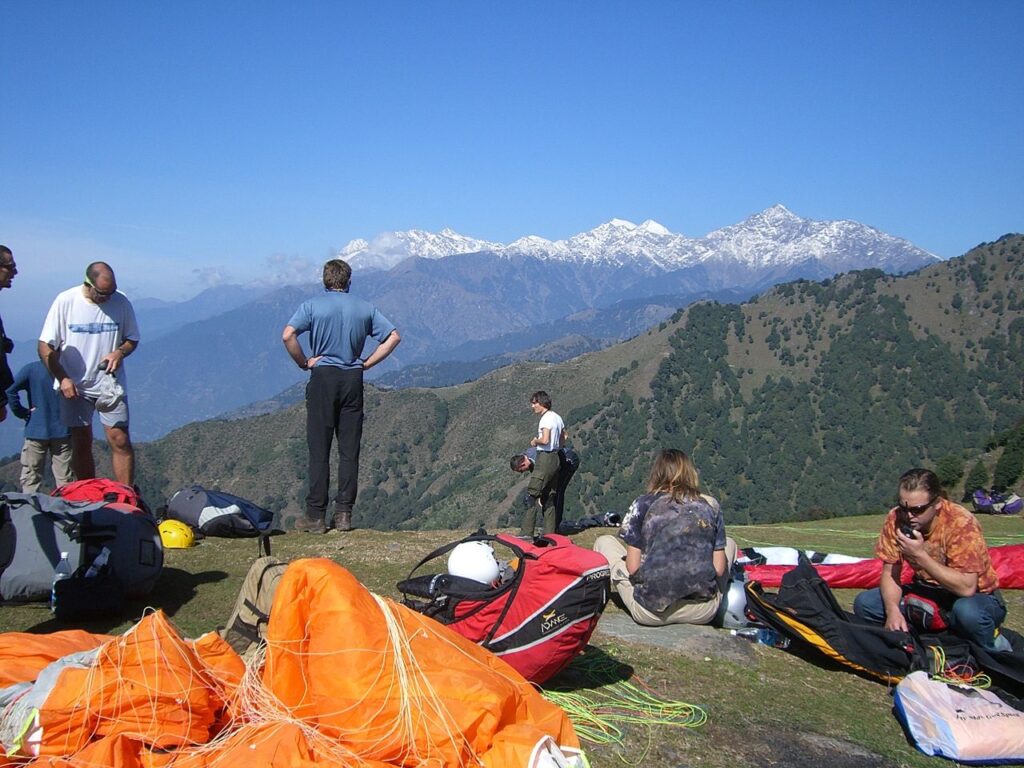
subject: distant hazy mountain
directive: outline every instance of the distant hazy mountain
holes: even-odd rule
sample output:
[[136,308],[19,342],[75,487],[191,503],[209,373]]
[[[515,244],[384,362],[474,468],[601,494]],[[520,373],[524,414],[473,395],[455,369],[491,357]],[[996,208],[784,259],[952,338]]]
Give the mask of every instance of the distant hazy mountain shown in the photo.
[[[619,219],[554,244],[537,238],[521,238],[507,246],[470,239],[448,230],[438,234],[419,231],[393,233],[347,246],[343,254],[356,265],[353,293],[373,301],[398,327],[404,340],[393,357],[372,373],[377,377],[411,363],[433,366],[439,383],[498,364],[494,358],[544,346],[566,336],[586,337],[560,347],[590,348],[633,335],[668,315],[665,296],[673,296],[681,307],[698,298],[741,300],[777,282],[802,277],[818,278],[863,266],[899,272],[937,260],[911,244],[854,222],[817,222],[801,219],[778,205],[740,223],[695,240],[671,233],[653,221],[637,226]],[[228,412],[275,395],[304,378],[283,351],[279,332],[300,301],[323,290],[314,284],[279,288],[247,302],[244,288],[224,287],[201,295],[184,306],[147,308],[142,321],[143,343],[128,364],[134,437],[151,440],[182,424]],[[491,358],[488,362],[445,373],[440,366],[447,360],[473,361]],[[406,380],[424,383],[425,368]],[[389,269],[370,269],[376,263]]]
[[147,298],[133,301],[138,321],[145,334],[144,340],[148,343],[165,334],[187,324],[219,315],[255,300],[271,290],[273,286],[261,285],[223,285],[206,289],[190,299],[180,302],[169,302],[157,299]]
[[[490,356],[525,352],[567,337],[581,337],[608,343],[627,339],[668,318],[679,308],[698,300],[711,298],[727,302],[740,301],[750,296],[730,291],[713,294],[701,294],[658,296],[620,301],[608,307],[588,308],[554,320],[529,326],[524,329],[480,340],[468,341],[446,350],[443,360],[468,362],[481,360]],[[412,359],[405,367],[430,361]]]
[[149,440],[189,421],[211,417],[278,393],[304,376],[285,353],[280,339],[283,326],[298,304],[314,290],[292,286],[280,289],[220,315],[184,325],[150,342],[146,342],[146,329],[142,327],[143,341],[126,364],[133,437],[138,440]]

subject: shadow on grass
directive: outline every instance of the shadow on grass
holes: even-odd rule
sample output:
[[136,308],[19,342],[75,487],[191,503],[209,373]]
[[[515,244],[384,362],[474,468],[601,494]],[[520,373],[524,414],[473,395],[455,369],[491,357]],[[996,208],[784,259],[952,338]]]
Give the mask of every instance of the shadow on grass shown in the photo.
[[98,634],[107,634],[120,627],[131,617],[136,621],[149,608],[161,609],[170,617],[174,616],[179,610],[197,595],[201,585],[222,581],[230,576],[227,572],[212,570],[194,573],[176,568],[164,567],[158,581],[151,593],[143,597],[127,599],[122,613],[102,618],[63,622],[58,620],[47,610],[45,614],[46,619],[26,629],[28,633],[43,634],[72,629],[79,629]]
[[543,684],[543,688],[554,691],[567,692],[594,689],[629,680],[634,675],[634,667],[621,662],[594,645],[588,645],[582,654],[573,659],[567,667]]
[[201,585],[223,581],[230,577],[227,572],[219,570],[208,570],[194,573],[177,568],[165,567],[154,590],[144,598],[131,601],[130,607],[142,609],[146,607],[159,608],[172,617],[198,594],[198,589]]

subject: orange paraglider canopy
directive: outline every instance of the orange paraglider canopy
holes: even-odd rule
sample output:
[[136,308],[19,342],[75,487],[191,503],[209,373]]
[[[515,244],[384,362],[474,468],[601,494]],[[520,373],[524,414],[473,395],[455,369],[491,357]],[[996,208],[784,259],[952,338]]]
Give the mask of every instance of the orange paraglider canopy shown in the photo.
[[[31,762],[37,755],[53,766],[113,765],[123,768],[234,766],[243,763],[264,766],[486,766],[493,768],[584,764],[576,736],[564,711],[547,701],[509,665],[434,621],[369,592],[344,568],[328,560],[302,560],[290,565],[275,595],[265,650],[246,665],[218,635],[208,634],[196,641],[183,640],[160,611],[149,615],[116,639],[74,631],[48,636],[50,653],[24,645],[32,635],[0,635],[0,665],[5,685],[20,684],[0,719],[0,738],[7,753]],[[20,649],[27,661],[8,667]]]

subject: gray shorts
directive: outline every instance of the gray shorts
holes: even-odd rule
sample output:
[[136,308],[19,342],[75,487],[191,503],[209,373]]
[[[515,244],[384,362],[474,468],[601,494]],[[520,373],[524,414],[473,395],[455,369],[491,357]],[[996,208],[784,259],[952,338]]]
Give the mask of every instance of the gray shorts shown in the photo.
[[63,422],[70,428],[92,426],[94,411],[99,413],[101,423],[106,427],[119,428],[127,431],[129,423],[129,410],[126,396],[110,409],[101,409],[97,407],[95,399],[82,394],[70,400],[60,395],[60,411]]

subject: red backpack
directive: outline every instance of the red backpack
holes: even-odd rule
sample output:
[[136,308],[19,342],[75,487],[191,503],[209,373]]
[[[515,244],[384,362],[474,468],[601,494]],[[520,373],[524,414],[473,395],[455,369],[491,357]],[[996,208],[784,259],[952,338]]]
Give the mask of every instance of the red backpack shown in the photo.
[[[568,537],[552,533],[529,542],[504,534],[493,536],[481,531],[463,540],[446,545],[427,555],[398,586],[404,597],[404,604],[445,624],[463,636],[495,653],[533,683],[542,683],[563,669],[586,645],[597,624],[609,597],[610,573],[608,562],[602,555],[574,544]],[[425,564],[448,553],[463,541],[484,541],[491,544],[500,558],[507,551],[514,566],[511,578],[495,587],[444,573],[414,577],[414,573]]]
[[50,495],[67,501],[100,502],[130,506],[137,509],[131,511],[148,511],[138,492],[132,487],[116,481],[105,478],[94,478],[74,482],[58,487]]

